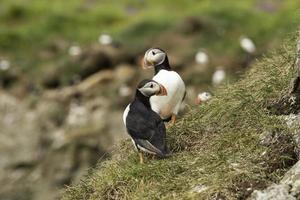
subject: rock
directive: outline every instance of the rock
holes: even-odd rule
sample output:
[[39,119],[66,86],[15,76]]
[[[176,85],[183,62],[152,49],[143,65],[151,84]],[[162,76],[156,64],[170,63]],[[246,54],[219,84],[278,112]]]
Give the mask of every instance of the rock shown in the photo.
[[120,64],[122,65],[118,65],[115,71],[115,77],[116,81],[117,81],[121,84],[132,84],[133,81],[137,79],[137,73],[136,66],[134,66],[126,64]]
[[287,126],[291,129],[292,129],[292,133],[293,141],[295,144],[295,150],[298,155],[299,160],[300,158],[300,125],[300,115],[290,114],[291,115],[283,116],[283,117],[286,122]]
[[92,89],[100,85],[100,84],[104,84],[104,83],[112,81],[114,78],[114,72],[111,70],[106,70],[94,74],[83,81],[78,85],[76,86],[78,91],[78,92],[82,93]]
[[90,50],[84,53],[83,52],[83,56],[81,56],[81,61],[79,73],[79,76],[83,79],[99,71],[104,69],[108,69],[112,67],[112,61],[110,57],[109,57],[107,53],[100,49],[93,49],[95,50]]
[[101,70],[107,69],[111,69],[120,64],[121,63],[133,63],[136,55],[133,54],[127,50],[122,48],[117,48],[112,46],[108,46],[94,45],[82,52],[82,54],[77,60],[75,57],[74,63],[79,63],[80,67],[79,76],[83,79],[92,74]]
[[300,193],[300,161],[298,161],[284,176],[280,183],[283,184],[289,185],[290,187],[290,194],[294,196],[295,197],[299,197]]
[[83,125],[86,125],[88,121],[88,112],[85,106],[81,105],[79,105],[75,102],[71,102],[69,110],[69,113],[67,117],[66,118],[66,125],[70,126],[79,127]]
[[94,74],[90,76],[78,84],[73,86],[68,86],[63,88],[50,90],[44,92],[43,97],[47,99],[57,100],[62,101],[66,101],[73,97],[82,95],[87,93],[98,86],[107,82],[113,81],[114,77],[114,72],[111,70],[105,70]]
[[61,83],[60,82],[60,75],[61,75],[59,71],[60,70],[58,70],[52,66],[50,67],[49,65],[49,70],[44,72],[43,76],[42,74],[42,79],[41,81],[42,85],[46,88],[55,88],[59,87]]
[[61,38],[55,38],[53,39],[52,39],[48,42],[47,43],[44,48],[39,51],[38,54],[39,58],[42,59],[55,59],[55,56],[62,53],[63,51],[64,53],[69,45],[65,39]]
[[62,126],[65,121],[66,115],[68,110],[66,105],[62,103],[60,103],[56,101],[50,101],[45,99],[45,100],[38,102],[36,106],[35,107],[35,111],[38,116],[39,116],[37,122],[44,125],[42,127],[44,130],[48,130],[56,128]]
[[282,180],[281,180],[279,184],[274,184],[270,186],[266,189],[261,191],[255,190],[252,194],[249,200],[266,200],[270,199],[275,200],[295,200],[299,198],[300,192],[300,161],[298,161],[284,176]]
[[127,85],[121,85],[119,88],[118,93],[120,97],[124,98],[131,97],[129,96],[133,95],[133,91],[132,88],[131,88]]
[[16,167],[21,165],[25,165],[36,162],[38,158],[39,153],[37,149],[39,145],[39,126],[36,122],[38,118],[36,114],[33,112],[26,110],[20,101],[13,97],[5,93],[1,93],[0,98],[0,130],[2,130],[0,133],[0,149],[1,153],[0,164],[0,168],[11,167]]
[[[111,102],[103,97],[97,97],[81,99],[74,98],[63,101],[57,101],[57,99],[48,99],[40,96],[35,105],[29,108],[27,104],[6,93],[0,91],[0,130],[5,130],[0,132],[0,149],[1,153],[0,164],[0,199],[43,199],[47,200],[58,199],[59,195],[59,189],[66,184],[75,183],[79,181],[84,174],[86,174],[88,168],[95,165],[99,159],[106,158],[108,150],[119,136],[116,132],[123,133],[124,131],[123,125],[121,120],[114,121],[109,119],[119,117],[120,113],[116,111],[112,115],[108,115],[108,109]],[[92,78],[92,84],[83,83],[80,87],[77,85],[76,90],[85,92],[107,78],[106,75],[102,78]],[[62,94],[66,90],[62,89],[62,91],[57,90],[57,94]],[[113,73],[109,72],[110,79]]]
[[[120,47],[115,47],[108,45],[103,46],[98,44],[79,50],[79,46],[74,46],[70,48],[70,53],[74,56],[69,56],[69,57],[56,64],[58,66],[42,66],[47,69],[39,80],[45,88],[56,88],[62,85],[72,85],[76,84],[94,74],[101,71],[107,70],[111,70],[122,63],[127,63],[131,64],[135,63],[136,52],[132,52],[127,49]],[[8,72],[11,74],[11,70],[5,71],[6,75]],[[1,79],[1,72],[0,77]]]
[[252,194],[250,198],[247,199],[249,200],[295,200],[297,199],[293,196],[289,194],[289,189],[290,189],[288,185],[273,185],[264,190],[260,191],[255,190]]

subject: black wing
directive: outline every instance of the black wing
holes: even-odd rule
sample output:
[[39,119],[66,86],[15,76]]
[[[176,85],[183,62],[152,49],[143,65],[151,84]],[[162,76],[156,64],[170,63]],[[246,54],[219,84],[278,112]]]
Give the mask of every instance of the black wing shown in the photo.
[[186,89],[183,97],[182,100],[182,102],[185,100],[187,92],[186,93]]
[[139,114],[133,113],[132,114],[130,110],[129,113],[126,119],[126,127],[129,134],[131,136],[134,138],[138,139],[142,139],[147,140],[153,137],[154,134],[155,136],[155,127],[151,119],[147,116],[149,114],[143,116]]
[[169,151],[167,147],[166,138],[166,130],[164,122],[162,121],[158,115],[157,116],[159,117],[159,121],[157,123],[156,129],[156,133],[155,137],[154,137],[150,139],[150,143],[152,144],[160,150],[160,151],[164,154],[160,156],[164,156],[169,153]]
[[158,155],[163,156],[164,154],[161,150],[157,148],[147,140],[138,139],[134,139],[136,145],[138,149],[142,149],[142,150],[144,149],[150,153],[153,153]]
[[165,126],[163,122],[159,116],[151,110],[150,111],[141,113],[133,111],[128,114],[126,121],[126,127],[128,132],[131,136],[135,142],[137,146],[139,146],[153,153],[163,156],[168,151],[166,145],[166,131]]

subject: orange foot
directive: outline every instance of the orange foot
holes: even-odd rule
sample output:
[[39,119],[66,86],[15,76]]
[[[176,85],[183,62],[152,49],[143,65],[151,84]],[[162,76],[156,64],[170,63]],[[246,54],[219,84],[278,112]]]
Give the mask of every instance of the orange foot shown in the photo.
[[176,116],[177,115],[173,114],[172,113],[171,120],[167,125],[166,127],[167,129],[175,125],[176,117]]
[[143,164],[144,162],[143,154],[140,152],[139,151],[140,164]]

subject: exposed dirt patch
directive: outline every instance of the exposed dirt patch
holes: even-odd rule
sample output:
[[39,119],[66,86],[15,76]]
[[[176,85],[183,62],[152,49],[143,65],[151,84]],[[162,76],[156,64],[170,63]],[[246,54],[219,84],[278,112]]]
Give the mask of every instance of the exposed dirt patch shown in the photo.
[[277,170],[284,169],[288,168],[292,166],[296,163],[298,159],[297,154],[295,150],[295,144],[291,135],[279,131],[277,132],[278,131],[274,132],[266,133],[265,137],[262,141],[262,145],[266,146],[267,148],[265,152],[261,155],[260,161],[267,173],[271,173]]
[[267,107],[271,112],[277,115],[282,115],[295,114],[299,113],[300,109],[300,77],[298,76],[291,81],[290,90],[287,94],[283,95],[281,98],[270,103]]
[[264,189],[267,185],[267,184],[265,181],[252,179],[246,181],[241,179],[240,180],[236,180],[235,187],[232,188],[232,190],[235,195],[236,199],[241,200],[247,199],[251,194],[254,190]]

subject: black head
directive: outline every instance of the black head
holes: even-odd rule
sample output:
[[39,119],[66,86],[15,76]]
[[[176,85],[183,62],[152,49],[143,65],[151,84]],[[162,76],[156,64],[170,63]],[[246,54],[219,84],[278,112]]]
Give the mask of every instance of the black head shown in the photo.
[[146,80],[141,81],[138,85],[137,89],[142,95],[146,97],[150,97],[154,95],[167,95],[167,93],[165,87],[162,85],[153,80],[148,79],[144,79]]
[[146,69],[154,67],[156,73],[160,70],[162,69],[169,70],[171,69],[169,63],[167,55],[165,51],[159,48],[149,48],[151,49],[147,50],[144,56],[143,64],[143,68]]

